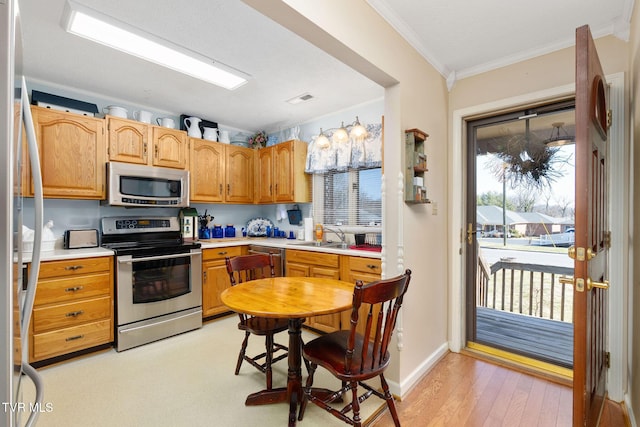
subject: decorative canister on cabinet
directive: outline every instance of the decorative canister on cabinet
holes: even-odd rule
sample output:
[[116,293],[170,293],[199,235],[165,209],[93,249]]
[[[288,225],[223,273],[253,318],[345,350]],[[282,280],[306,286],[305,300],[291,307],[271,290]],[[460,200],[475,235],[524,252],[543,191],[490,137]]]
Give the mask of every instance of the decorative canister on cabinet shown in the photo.
[[236,233],[236,231],[233,225],[234,224],[227,224],[227,225],[224,230],[224,236],[227,237],[235,237]]

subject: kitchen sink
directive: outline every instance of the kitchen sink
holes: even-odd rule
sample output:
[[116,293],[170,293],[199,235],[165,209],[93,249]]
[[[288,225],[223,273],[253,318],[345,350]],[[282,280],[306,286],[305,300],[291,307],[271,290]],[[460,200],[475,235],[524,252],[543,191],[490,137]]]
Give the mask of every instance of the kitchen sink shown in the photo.
[[315,247],[324,248],[348,249],[348,245],[346,243],[336,242],[321,242],[319,245],[315,242],[304,242],[306,243],[300,243],[295,245],[298,246]]

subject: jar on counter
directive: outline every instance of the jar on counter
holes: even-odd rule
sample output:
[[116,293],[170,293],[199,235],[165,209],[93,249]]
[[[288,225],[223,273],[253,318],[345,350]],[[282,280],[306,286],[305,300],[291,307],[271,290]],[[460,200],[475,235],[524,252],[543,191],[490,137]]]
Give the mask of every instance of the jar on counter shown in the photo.
[[227,237],[235,237],[236,233],[236,231],[233,225],[234,224],[227,224],[227,225],[224,230],[224,236]]
[[222,238],[224,237],[224,233],[221,225],[219,224],[214,224],[214,226],[212,230],[212,234],[211,237],[214,238]]

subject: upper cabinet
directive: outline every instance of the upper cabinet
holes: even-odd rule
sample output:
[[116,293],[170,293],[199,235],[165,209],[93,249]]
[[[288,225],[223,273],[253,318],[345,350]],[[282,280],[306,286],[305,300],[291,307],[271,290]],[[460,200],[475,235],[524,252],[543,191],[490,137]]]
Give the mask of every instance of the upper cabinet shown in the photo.
[[189,138],[190,142],[189,166],[190,176],[190,200],[194,202],[217,203],[236,203],[251,204],[254,200],[254,163],[255,150],[247,148],[193,138]]
[[405,130],[405,203],[431,203],[427,197],[427,192],[425,184],[425,174],[427,171],[427,158],[424,152],[424,145],[428,135],[424,132],[418,129]]
[[[104,129],[104,120],[40,107],[32,106],[32,110],[40,158],[43,184],[43,197],[57,198],[105,199],[106,160],[107,156],[106,139]],[[25,187],[28,195],[33,195],[33,184],[31,179],[27,179]],[[29,172],[26,177],[31,177]]]
[[188,153],[187,136],[184,131],[152,125],[133,120],[106,115],[109,145],[109,160],[146,165],[183,169],[187,168],[187,159]]
[[254,149],[230,145],[226,145],[226,169],[225,173],[226,187],[225,201],[229,203],[253,203],[254,199],[254,180],[255,172]]
[[307,151],[307,143],[297,140],[291,140],[258,150],[257,187],[257,203],[303,203],[311,201],[311,192],[310,175],[304,173]]

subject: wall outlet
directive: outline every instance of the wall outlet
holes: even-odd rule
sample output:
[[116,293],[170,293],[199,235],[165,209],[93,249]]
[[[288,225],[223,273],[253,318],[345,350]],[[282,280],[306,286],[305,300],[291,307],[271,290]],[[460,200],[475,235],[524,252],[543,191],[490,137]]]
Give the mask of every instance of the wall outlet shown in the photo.
[[433,201],[432,204],[432,215],[437,215],[438,213],[438,207],[437,202]]

